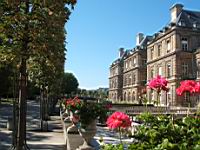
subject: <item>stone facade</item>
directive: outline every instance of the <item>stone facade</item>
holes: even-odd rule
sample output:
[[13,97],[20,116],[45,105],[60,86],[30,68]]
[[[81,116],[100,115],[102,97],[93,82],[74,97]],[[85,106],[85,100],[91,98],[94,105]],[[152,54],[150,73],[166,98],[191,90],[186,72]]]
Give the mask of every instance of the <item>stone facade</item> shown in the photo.
[[123,60],[124,59],[120,58],[118,59],[114,62],[112,64],[110,68],[109,86],[109,98],[112,99],[113,102],[117,102],[122,100],[122,93],[123,77],[123,70],[122,72],[123,66]]
[[123,101],[130,103],[139,103],[138,99],[141,89],[146,87],[145,86],[144,84],[146,81],[146,49],[140,49],[136,47],[133,52],[132,50],[124,59],[123,79],[123,85],[122,92],[123,96]]
[[[170,10],[171,12],[171,22],[168,24],[161,30],[148,39],[146,44],[140,45],[135,48],[131,52],[127,52],[125,56],[121,60],[123,66],[121,70],[122,75],[118,75],[122,79],[120,87],[121,88],[119,97],[121,98],[120,101],[124,101],[134,103],[139,103],[139,94],[144,86],[144,81],[148,81],[157,75],[160,75],[167,78],[169,82],[169,90],[167,93],[163,92],[158,96],[162,105],[168,105],[185,106],[188,101],[189,96],[187,95],[179,98],[176,94],[176,89],[179,85],[180,81],[187,79],[190,79],[200,81],[200,12],[185,10],[183,9],[183,5],[179,4],[174,4]],[[152,103],[157,97],[156,92],[149,89],[147,91],[147,97]],[[197,98],[193,98],[192,103],[194,105],[198,102]],[[145,60],[147,60],[147,65],[144,64]],[[110,99],[114,98],[110,95]],[[110,67],[110,71],[113,69]],[[113,78],[111,76],[110,80]],[[116,101],[120,99],[116,99]]]
[[149,36],[144,37],[143,33],[139,33],[137,37],[137,46],[134,48],[130,50],[125,50],[121,48],[119,51],[120,51],[120,58],[113,62],[111,66],[110,67],[109,88],[109,100],[110,98],[113,102],[120,103],[139,103],[138,99],[140,94],[141,89],[145,88],[146,78],[146,73],[147,71],[146,66],[146,62],[147,54],[146,47],[147,43],[151,37]]

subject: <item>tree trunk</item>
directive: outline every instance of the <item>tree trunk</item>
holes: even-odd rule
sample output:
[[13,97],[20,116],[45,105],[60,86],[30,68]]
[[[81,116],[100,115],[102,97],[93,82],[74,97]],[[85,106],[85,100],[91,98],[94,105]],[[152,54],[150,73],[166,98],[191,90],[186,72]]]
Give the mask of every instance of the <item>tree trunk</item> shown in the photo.
[[26,59],[24,58],[22,58],[21,62],[20,71],[19,88],[19,114],[18,123],[17,140],[17,150],[22,150],[27,148],[24,147],[28,147],[26,145],[26,107],[27,87],[26,66]]
[[[27,96],[27,76],[26,72],[27,70],[26,61],[28,58],[27,49],[28,51],[28,44],[29,40],[28,33],[29,33],[28,28],[29,21],[27,20],[25,23],[25,27],[24,29],[26,32],[27,33],[23,35],[23,42],[21,58],[20,71],[19,88],[19,116],[18,120],[17,143],[17,148],[15,149],[20,150],[29,149],[26,144],[26,120],[27,104],[27,100],[26,102]],[[29,0],[25,0],[26,10],[25,8],[25,13],[28,14],[29,12]]]
[[42,86],[41,91],[40,107],[40,112],[41,126],[41,131],[47,131],[48,129],[48,125],[47,118],[48,120],[47,115],[48,117],[47,112],[47,92],[44,86]]

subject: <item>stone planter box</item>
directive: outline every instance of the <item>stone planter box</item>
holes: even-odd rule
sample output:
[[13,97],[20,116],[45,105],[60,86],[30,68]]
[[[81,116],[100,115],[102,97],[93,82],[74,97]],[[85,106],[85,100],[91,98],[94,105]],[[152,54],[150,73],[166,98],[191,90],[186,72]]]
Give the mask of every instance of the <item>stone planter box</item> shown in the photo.
[[[77,150],[82,144],[83,146],[83,139],[80,135],[77,128],[73,126],[72,122],[69,120],[65,118],[68,116],[61,114],[63,113],[60,113],[62,125],[63,127],[64,134],[65,144],[66,142],[65,150]],[[94,150],[99,150],[96,148],[95,147],[97,147],[97,143],[93,138],[91,142],[91,144],[93,148],[94,146]]]

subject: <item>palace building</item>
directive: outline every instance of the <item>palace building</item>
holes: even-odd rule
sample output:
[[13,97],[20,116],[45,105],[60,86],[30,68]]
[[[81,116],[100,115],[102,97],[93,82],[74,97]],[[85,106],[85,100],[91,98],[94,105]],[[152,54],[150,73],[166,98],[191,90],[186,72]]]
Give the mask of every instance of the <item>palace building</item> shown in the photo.
[[[168,84],[169,90],[167,93],[163,92],[158,96],[162,105],[168,105],[185,106],[190,98],[189,95],[187,95],[180,97],[176,95],[176,89],[179,85],[180,81],[188,79],[200,81],[200,12],[188,10],[183,9],[183,4],[175,4],[170,8],[171,16],[171,21],[167,25],[157,32],[151,36],[145,36],[140,33],[137,36],[136,41],[136,47],[130,50],[120,49],[120,58],[113,62],[110,67],[109,88],[109,97],[113,102],[140,103],[140,97],[142,90],[146,87],[146,83],[154,77],[160,75],[166,78],[169,82]],[[147,99],[153,102],[157,96],[153,90],[147,89]],[[193,98],[189,100],[192,101],[193,106],[198,102],[198,98]]]

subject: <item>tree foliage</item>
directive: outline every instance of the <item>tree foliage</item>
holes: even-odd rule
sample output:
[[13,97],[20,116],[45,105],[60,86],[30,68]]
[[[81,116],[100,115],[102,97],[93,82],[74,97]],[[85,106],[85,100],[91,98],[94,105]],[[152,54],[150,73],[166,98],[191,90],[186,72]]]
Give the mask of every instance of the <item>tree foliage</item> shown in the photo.
[[76,93],[78,89],[78,85],[79,85],[78,81],[75,76],[71,73],[64,73],[62,85],[62,92],[63,94],[67,94]]
[[29,0],[28,13],[26,12],[27,6],[26,1],[16,1],[12,2],[7,0],[1,0],[0,3],[0,59],[1,64],[8,64],[12,63],[16,66],[19,66],[21,59],[25,58],[27,62],[27,69],[29,77],[28,79],[32,82],[39,87],[44,87],[48,86],[49,90],[58,92],[60,91],[59,87],[60,87],[64,70],[65,52],[66,52],[65,43],[66,32],[64,26],[69,18],[70,13],[70,5],[72,9],[76,2],[76,0]]

